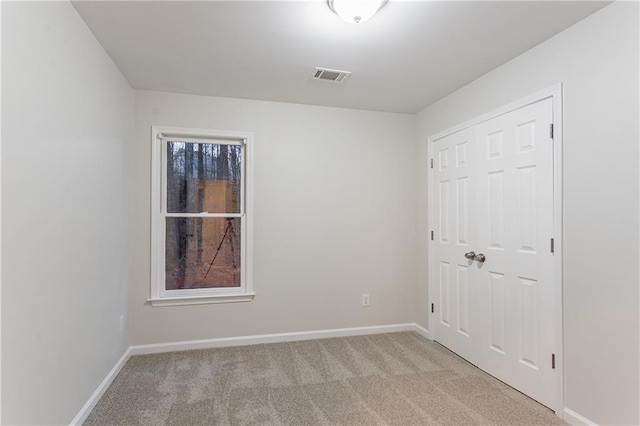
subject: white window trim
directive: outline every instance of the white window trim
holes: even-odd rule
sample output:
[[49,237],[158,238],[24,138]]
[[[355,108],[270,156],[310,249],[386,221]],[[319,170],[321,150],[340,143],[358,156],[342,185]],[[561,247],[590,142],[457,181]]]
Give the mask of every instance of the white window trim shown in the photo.
[[[151,203],[151,295],[148,301],[153,306],[172,306],[217,303],[245,302],[253,300],[255,295],[253,286],[253,133],[244,132],[158,126],[152,126]],[[241,203],[241,214],[216,214],[196,213],[187,215],[194,217],[226,217],[233,216],[240,217],[242,225],[241,244],[241,286],[236,288],[195,289],[189,290],[165,290],[164,258],[165,254],[165,216],[172,216],[163,211],[166,194],[165,181],[162,177],[166,164],[164,145],[166,136],[179,137],[183,140],[194,142],[210,141],[244,145],[243,172],[244,181],[242,186]]]

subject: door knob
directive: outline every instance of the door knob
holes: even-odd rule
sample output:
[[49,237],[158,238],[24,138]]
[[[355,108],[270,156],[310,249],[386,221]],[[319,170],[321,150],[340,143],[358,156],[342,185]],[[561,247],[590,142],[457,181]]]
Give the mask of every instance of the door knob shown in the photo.
[[481,263],[485,262],[486,258],[484,254],[482,253],[480,253],[474,256],[474,260],[480,263]]
[[472,252],[469,252],[464,255],[466,259],[473,260],[476,258],[476,255],[474,251],[470,251]]

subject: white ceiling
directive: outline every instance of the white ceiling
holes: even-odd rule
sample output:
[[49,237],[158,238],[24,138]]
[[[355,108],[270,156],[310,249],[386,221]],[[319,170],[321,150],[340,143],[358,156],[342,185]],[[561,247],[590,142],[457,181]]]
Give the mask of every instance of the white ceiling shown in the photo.
[[[396,112],[413,113],[448,94],[547,39],[606,5],[606,2],[582,1],[495,2],[390,1],[371,21],[358,25],[344,23],[330,11],[324,0],[306,1],[235,1],[75,1],[75,7],[134,88],[204,95],[277,101]],[[353,75],[343,84],[311,80],[315,66],[351,71]]]

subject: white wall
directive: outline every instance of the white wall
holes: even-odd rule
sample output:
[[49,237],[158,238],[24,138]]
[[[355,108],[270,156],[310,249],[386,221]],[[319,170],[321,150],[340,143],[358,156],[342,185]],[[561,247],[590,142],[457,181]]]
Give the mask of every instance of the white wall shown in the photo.
[[119,316],[126,312],[129,202],[128,183],[128,147],[132,130],[133,92],[69,2],[24,3],[20,2],[2,2],[2,262],[2,352],[3,424],[68,424],[74,417],[122,354],[127,344],[124,334],[119,332]]
[[564,85],[564,306],[565,406],[598,424],[639,424],[639,273],[638,269],[639,165],[638,3],[627,2],[610,5],[560,34],[430,106],[418,114],[419,151],[418,258],[417,267],[419,320],[426,326],[427,312],[426,244],[427,168],[426,138],[431,135],[559,82]]
[[[414,322],[415,260],[415,116],[280,103],[136,91],[135,136],[132,183],[132,279],[130,311],[132,344],[140,344],[223,337]],[[178,126],[254,132],[255,157],[254,240],[254,285],[256,296],[253,302],[175,307],[152,307],[146,304],[150,287],[150,134],[152,125]],[[371,307],[361,308],[362,293],[371,293]]]

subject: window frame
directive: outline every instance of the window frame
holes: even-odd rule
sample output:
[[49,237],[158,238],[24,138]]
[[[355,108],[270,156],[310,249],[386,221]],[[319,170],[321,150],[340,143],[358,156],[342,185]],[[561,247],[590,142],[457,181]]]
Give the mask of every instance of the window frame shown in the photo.
[[[253,288],[253,216],[252,212],[253,188],[253,132],[243,132],[160,126],[152,126],[151,185],[151,295],[148,301],[152,306],[169,306],[252,301],[255,295]],[[241,222],[240,287],[232,287],[174,290],[166,290],[165,270],[166,240],[166,217],[239,217]],[[167,213],[167,146],[170,141],[240,145],[242,149],[241,173],[242,173],[240,209],[239,213]]]

